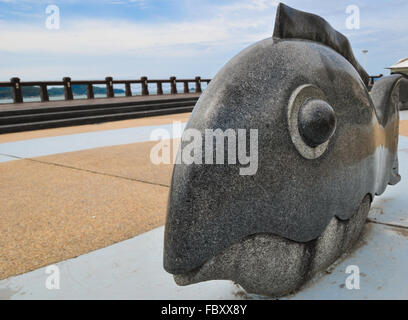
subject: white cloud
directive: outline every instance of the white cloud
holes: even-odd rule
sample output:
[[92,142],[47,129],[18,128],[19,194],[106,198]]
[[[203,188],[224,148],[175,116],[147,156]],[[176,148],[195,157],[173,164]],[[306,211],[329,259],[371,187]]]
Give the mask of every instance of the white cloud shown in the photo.
[[[164,11],[159,13],[164,20],[156,19],[148,22],[90,17],[90,19],[61,15],[61,30],[48,30],[39,18],[19,16],[18,20],[0,21],[0,52],[3,62],[0,70],[3,74],[8,67],[7,77],[15,70],[22,70],[21,75],[30,72],[30,77],[39,78],[35,70],[46,70],[49,79],[54,76],[51,68],[46,69],[50,61],[41,57],[53,58],[61,73],[71,70],[89,69],[90,61],[95,61],[91,68],[104,72],[110,66],[109,73],[114,76],[119,73],[125,74],[129,69],[128,65],[133,65],[133,70],[140,68],[147,75],[162,72],[165,77],[179,69],[186,73],[190,71],[200,75],[202,69],[215,71],[220,67],[234,54],[241,50],[249,44],[271,36],[273,31],[275,12],[278,0],[247,0],[223,1],[197,0],[169,0],[169,6],[178,9],[177,16],[170,23]],[[344,23],[346,16],[345,9],[349,1],[339,0],[334,4],[321,0],[287,0],[288,4],[296,8],[322,15],[334,26],[349,37],[357,57],[362,58],[361,49],[369,49],[368,60],[369,72],[374,73],[385,72],[382,68],[408,55],[405,32],[408,27],[408,21],[405,17],[406,13],[392,7],[383,5],[380,10],[367,0],[361,8],[361,29],[352,31],[345,29]],[[103,0],[103,2],[117,5],[136,6],[141,9],[153,6],[154,2],[147,0]],[[0,2],[28,3],[41,2],[48,3],[48,0],[0,0]],[[24,66],[12,57],[23,56],[29,61],[34,61],[31,70],[28,61]],[[32,10],[19,10],[24,14],[31,14]],[[84,71],[85,77],[93,77],[89,72]],[[82,0],[69,0],[71,4]],[[190,61],[190,70],[186,65],[186,61]],[[361,4],[364,0],[355,0]],[[16,23],[23,20],[27,23]],[[198,61],[199,67],[194,67]]]
[[45,52],[55,54],[104,55],[119,53],[149,52],[155,54],[193,54],[197,47],[207,46],[213,48],[231,46],[250,43],[272,35],[273,21],[270,14],[265,16],[237,15],[239,10],[250,9],[255,10],[270,8],[275,1],[261,0],[254,0],[250,2],[237,2],[234,14],[231,14],[232,7],[219,6],[216,10],[218,15],[196,21],[150,23],[146,23],[115,20],[84,19],[70,20],[68,26],[61,20],[61,30],[49,30],[42,26],[34,27],[28,24],[19,24],[0,21],[0,51],[15,53],[22,52],[35,54]]
[[145,9],[149,7],[149,0],[112,0],[107,2],[108,4],[121,5],[135,5],[142,9]]
[[229,5],[222,6],[218,7],[222,10],[228,11],[247,10],[251,10],[262,11],[278,5],[280,1],[276,0],[253,0],[247,1],[249,0],[245,1],[238,1]]
[[10,25],[10,23],[0,23],[0,50],[16,53],[18,52],[35,53],[45,52],[49,53],[102,55],[123,52],[123,53],[152,48],[190,44],[201,44],[226,40],[228,36],[224,30],[216,29],[215,24],[207,25],[186,23],[174,24],[150,25],[135,23],[125,23],[117,21],[87,20],[79,20],[71,27],[52,31],[45,28],[34,28],[29,25]]

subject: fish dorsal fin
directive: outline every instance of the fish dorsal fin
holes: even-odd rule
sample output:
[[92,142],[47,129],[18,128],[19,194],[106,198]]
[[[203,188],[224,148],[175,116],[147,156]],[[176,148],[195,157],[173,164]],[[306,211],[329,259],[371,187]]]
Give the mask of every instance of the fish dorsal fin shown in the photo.
[[330,47],[341,55],[351,63],[360,75],[364,83],[368,86],[369,80],[369,76],[362,66],[358,62],[355,58],[348,39],[344,35],[337,31],[324,19],[319,16],[294,9],[281,3],[278,6],[273,37],[283,39],[303,39],[318,42]]

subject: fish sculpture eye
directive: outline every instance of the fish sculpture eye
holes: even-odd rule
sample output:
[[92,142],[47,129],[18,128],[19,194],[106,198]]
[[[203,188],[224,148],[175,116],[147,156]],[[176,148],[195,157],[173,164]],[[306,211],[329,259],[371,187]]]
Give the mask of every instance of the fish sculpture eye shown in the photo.
[[329,142],[335,131],[337,122],[335,112],[328,102],[322,90],[313,85],[308,84],[299,87],[293,92],[290,98],[288,108],[288,125],[292,141],[300,154],[307,159],[315,159],[320,157],[327,149]]
[[332,107],[325,101],[317,99],[310,99],[300,109],[298,120],[298,127],[301,136],[310,147],[315,147],[329,140],[334,133],[336,126],[336,116]]

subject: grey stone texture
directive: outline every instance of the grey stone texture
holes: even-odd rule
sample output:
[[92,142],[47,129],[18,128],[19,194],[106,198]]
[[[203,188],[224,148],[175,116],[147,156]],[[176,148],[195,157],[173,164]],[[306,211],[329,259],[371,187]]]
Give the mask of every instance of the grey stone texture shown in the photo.
[[329,140],[329,138],[334,134],[336,123],[336,116],[334,111],[328,103],[324,101],[316,99],[310,99],[304,104],[299,112],[299,128],[300,134],[309,146],[315,147]]
[[[329,143],[329,139],[334,132],[336,124],[336,117],[334,111],[326,101],[327,99],[323,92],[318,87],[308,84],[299,87],[293,92],[289,100],[287,117],[288,119],[288,126],[291,139],[298,152],[306,159],[317,159],[327,150]],[[316,124],[316,118],[320,121],[322,117],[318,114],[316,116],[316,105],[324,105],[332,116],[334,122],[330,128],[326,128],[331,132],[326,132],[327,136],[323,141],[321,138],[322,134],[321,129]],[[311,106],[313,110],[309,110]]]
[[402,79],[400,86],[400,110],[408,110],[408,78],[404,77],[406,78]]
[[340,54],[351,63],[360,75],[366,86],[368,86],[369,80],[369,75],[355,58],[349,41],[344,35],[332,28],[330,24],[326,20],[319,16],[294,9],[281,3],[278,7],[275,22],[275,26],[273,35],[275,38],[286,39],[303,39],[321,43],[332,48]]
[[[353,60],[349,50],[341,47],[344,42],[337,33],[332,44],[333,29],[327,24],[317,23],[321,28],[310,27],[316,20],[311,17],[300,19],[304,13],[281,5],[278,10],[276,37],[261,41],[244,50],[224,66],[212,81],[200,98],[186,127],[198,130],[204,138],[205,129],[236,129],[258,129],[258,170],[255,175],[243,176],[239,174],[240,165],[175,164],[170,192],[164,242],[164,269],[175,276],[179,285],[214,279],[232,279],[251,292],[278,295],[293,291],[314,273],[329,264],[353,243],[361,229],[360,214],[355,215],[361,206],[367,209],[367,199],[382,194],[388,184],[394,184],[399,181],[397,153],[399,116],[398,111],[401,75],[382,78],[369,95],[362,70]],[[336,119],[335,130],[329,134],[320,151],[309,157],[298,148],[300,132],[291,129],[288,115],[293,95],[305,86],[315,89],[309,98],[318,99],[332,108]],[[286,22],[294,19],[308,30],[319,34],[300,33],[298,26],[295,32],[284,30],[292,26]],[[182,139],[181,150],[191,142]],[[225,142],[225,155],[229,150]],[[315,135],[322,134],[319,128]]]
[[315,240],[304,243],[299,243],[269,234],[258,234],[246,237],[239,242],[232,245],[197,269],[182,275],[175,275],[174,278],[177,284],[182,286],[215,279],[221,280],[225,279],[234,281],[243,287],[248,293],[252,293],[276,297],[292,293],[303,285],[317,273],[326,269],[344,253],[351,249],[358,238],[364,226],[370,208],[371,198],[368,194],[353,217],[346,221],[342,221],[337,218],[333,217],[323,234]]

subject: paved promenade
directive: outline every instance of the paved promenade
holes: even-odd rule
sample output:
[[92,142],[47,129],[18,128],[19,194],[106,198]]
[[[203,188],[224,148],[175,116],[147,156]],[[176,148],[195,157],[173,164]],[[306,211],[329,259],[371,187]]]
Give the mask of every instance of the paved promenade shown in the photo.
[[150,160],[150,149],[156,142],[150,141],[150,133],[156,128],[168,128],[171,134],[171,121],[186,122],[190,114],[174,115],[86,126],[53,129],[4,135],[0,135],[0,187],[2,191],[0,195],[0,247],[2,251],[0,258],[0,279],[25,272],[88,252],[133,237],[163,224],[172,169],[170,165],[153,165]]
[[[163,227],[172,169],[170,165],[153,165],[149,159],[150,149],[156,143],[150,140],[150,133],[157,128],[169,128],[173,121],[187,122],[189,114],[175,115],[82,126],[0,135],[0,230],[0,299],[76,299],[98,298],[127,299],[200,299],[223,299],[260,298],[247,295],[238,287],[227,281],[213,281],[182,288],[175,285],[171,277],[162,268]],[[390,186],[384,195],[375,199],[363,237],[353,254],[333,267],[328,274],[317,278],[312,284],[290,299],[314,298],[339,299],[360,298],[408,298],[408,276],[405,268],[408,263],[408,198],[408,110],[401,113],[399,157],[403,181],[395,187]],[[351,291],[344,289],[345,268],[353,263],[361,268],[361,290]],[[45,288],[45,267],[56,263],[61,269],[61,290],[49,290]]]

